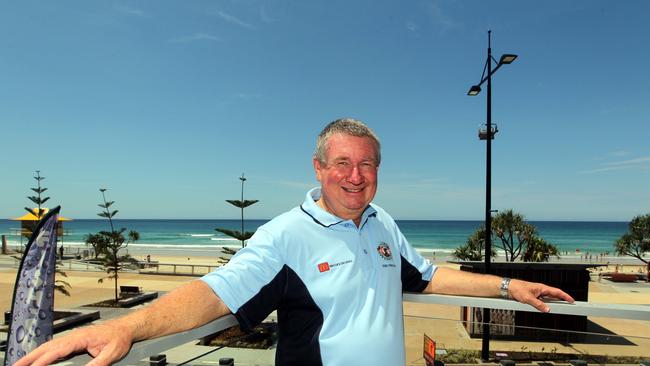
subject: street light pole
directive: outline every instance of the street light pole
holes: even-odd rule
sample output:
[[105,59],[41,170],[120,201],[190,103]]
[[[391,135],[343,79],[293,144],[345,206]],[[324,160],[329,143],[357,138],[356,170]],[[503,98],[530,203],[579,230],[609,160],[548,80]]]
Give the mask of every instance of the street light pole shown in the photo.
[[[491,81],[492,77],[491,46],[491,29],[488,32],[488,42],[487,65],[488,74],[487,87],[487,109],[486,124],[487,129],[486,152],[486,195],[485,218],[486,239],[485,244],[485,266],[484,273],[489,274],[491,273],[491,231],[491,147],[492,135],[491,102]],[[483,312],[483,322],[482,349],[481,358],[485,361],[489,360],[490,317],[490,309],[484,307]]]
[[[491,273],[491,260],[490,255],[492,251],[491,228],[491,143],[495,133],[499,131],[495,126],[493,131],[491,110],[492,98],[492,76],[502,65],[512,63],[517,57],[517,55],[511,54],[504,54],[498,62],[492,57],[491,44],[491,30],[488,30],[488,40],[487,59],[480,82],[470,88],[468,95],[475,96],[479,94],[481,90],[480,86],[487,80],[487,105],[486,128],[484,132],[479,129],[479,139],[486,139],[486,194],[485,217],[485,258],[484,273],[488,274]],[[481,358],[485,361],[489,360],[490,316],[489,309],[484,308],[482,317],[483,323]],[[492,70],[492,62],[496,62],[496,67]],[[484,74],[487,70],[487,75]]]

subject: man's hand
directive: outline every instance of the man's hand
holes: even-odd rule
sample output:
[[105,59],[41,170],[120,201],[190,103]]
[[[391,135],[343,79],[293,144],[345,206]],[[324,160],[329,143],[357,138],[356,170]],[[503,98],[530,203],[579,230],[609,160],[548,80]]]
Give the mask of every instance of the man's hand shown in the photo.
[[128,329],[119,326],[119,323],[115,323],[107,322],[107,323],[81,328],[73,331],[64,337],[53,340],[43,344],[27,355],[16,362],[13,366],[42,366],[54,363],[56,360],[77,352],[87,351],[94,359],[87,364],[91,366],[107,366],[124,357],[128,352],[131,346],[133,338]]
[[195,328],[230,312],[226,306],[207,284],[200,280],[195,280],[176,289],[147,306],[125,316],[96,325],[76,330],[42,345],[18,361],[14,366],[44,366],[50,364],[56,360],[77,352],[87,351],[94,359],[87,365],[94,366],[106,366],[119,360],[127,354],[133,342],[162,336]]
[[[456,295],[492,297],[499,297],[502,278],[493,275],[477,274],[444,267],[440,267],[436,271],[433,278],[424,291],[426,293],[434,293]],[[549,307],[540,298],[547,297],[567,301],[573,303],[574,299],[562,290],[539,283],[530,282],[514,279],[512,279],[508,289],[508,296],[515,300],[530,305],[543,312],[549,312]]]
[[548,286],[540,283],[528,282],[520,280],[512,279],[508,289],[508,295],[515,300],[532,306],[542,312],[549,312],[550,308],[540,299],[545,297],[558,299],[573,303],[574,299],[569,295],[563,291],[557,288]]

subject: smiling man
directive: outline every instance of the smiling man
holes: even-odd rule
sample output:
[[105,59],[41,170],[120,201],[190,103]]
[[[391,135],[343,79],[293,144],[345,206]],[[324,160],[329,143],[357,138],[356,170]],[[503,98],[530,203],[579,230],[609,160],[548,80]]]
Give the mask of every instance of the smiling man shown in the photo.
[[121,318],[78,330],[41,346],[18,362],[15,366],[43,365],[76,351],[86,350],[95,357],[91,366],[108,365],[124,356],[133,341],[157,337],[197,327],[225,314],[233,313],[243,329],[250,329],[265,319],[272,311],[277,310],[279,333],[275,365],[399,365],[405,362],[402,310],[403,291],[512,298],[546,312],[549,307],[538,298],[551,297],[572,302],[572,298],[561,290],[541,284],[468,273],[432,265],[410,246],[390,215],[372,202],[377,189],[377,177],[381,159],[379,138],[365,125],[354,119],[341,119],[328,124],[318,137],[313,164],[320,187],[310,190],[301,205],[275,218],[258,229],[245,248],[239,251],[227,265],[166,295],[151,305]]

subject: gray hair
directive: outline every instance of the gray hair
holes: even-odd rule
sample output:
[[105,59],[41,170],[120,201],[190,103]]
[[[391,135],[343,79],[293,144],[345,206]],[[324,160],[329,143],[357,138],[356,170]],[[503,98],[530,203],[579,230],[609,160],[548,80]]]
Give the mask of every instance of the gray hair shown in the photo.
[[335,134],[342,134],[352,136],[369,138],[374,142],[376,149],[376,163],[378,166],[381,160],[380,143],[379,139],[375,133],[366,125],[362,122],[358,120],[350,118],[342,118],[329,123],[319,134],[317,140],[316,148],[312,157],[317,160],[322,164],[326,164],[327,147],[327,143],[330,137]]

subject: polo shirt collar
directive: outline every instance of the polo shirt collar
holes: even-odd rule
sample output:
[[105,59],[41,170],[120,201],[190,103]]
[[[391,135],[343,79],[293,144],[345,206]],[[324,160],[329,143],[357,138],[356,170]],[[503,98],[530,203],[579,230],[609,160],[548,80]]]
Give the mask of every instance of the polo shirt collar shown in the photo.
[[[301,210],[311,217],[317,223],[325,227],[329,227],[347,221],[326,211],[316,204],[316,202],[321,196],[321,189],[319,186],[308,191],[302,205],[300,206]],[[371,203],[364,211],[361,218],[361,226],[363,226],[369,217],[376,215],[376,211],[374,207],[373,208]]]

